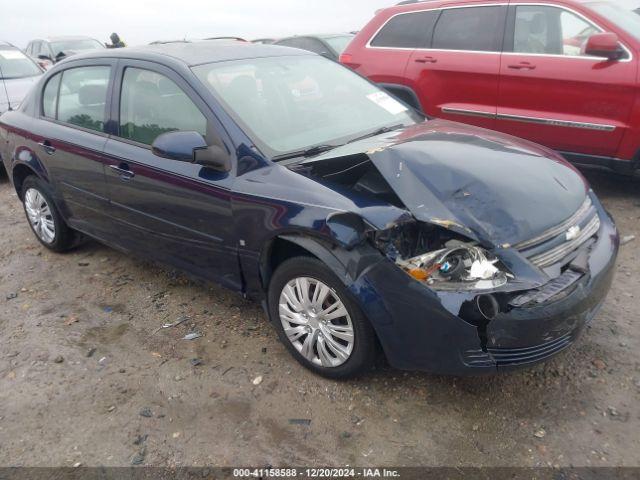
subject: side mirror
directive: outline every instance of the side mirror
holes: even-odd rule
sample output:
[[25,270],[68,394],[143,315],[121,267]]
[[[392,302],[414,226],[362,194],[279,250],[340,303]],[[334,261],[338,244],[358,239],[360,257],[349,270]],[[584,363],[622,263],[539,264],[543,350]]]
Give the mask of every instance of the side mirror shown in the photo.
[[199,164],[219,171],[228,172],[231,168],[231,161],[229,156],[224,149],[216,145],[208,146],[202,135],[193,131],[175,131],[162,134],[156,138],[152,145],[152,151],[154,155],[171,160],[193,163]]
[[587,41],[585,48],[585,54],[590,56],[603,57],[613,61],[622,58],[624,51],[620,46],[618,36],[614,33],[607,33],[598,33],[590,36]]
[[52,62],[54,61],[47,55],[41,55],[43,54],[37,56],[39,57],[36,57],[40,60]]

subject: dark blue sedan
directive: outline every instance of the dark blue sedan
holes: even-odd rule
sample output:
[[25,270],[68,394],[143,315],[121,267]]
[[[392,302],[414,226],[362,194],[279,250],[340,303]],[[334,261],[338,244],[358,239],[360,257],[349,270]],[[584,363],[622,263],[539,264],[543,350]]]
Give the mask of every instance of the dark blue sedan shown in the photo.
[[48,72],[18,109],[0,117],[0,153],[38,241],[58,253],[71,248],[85,235],[127,252],[177,267],[201,279],[217,282],[260,301],[291,354],[309,369],[332,378],[350,377],[370,367],[379,351],[397,368],[456,374],[492,372],[538,362],[570,346],[599,309],[611,285],[619,237],[612,220],[580,174],[553,151],[522,140],[473,127],[423,117],[355,73],[318,55],[282,47],[202,42],[96,52],[69,58]]

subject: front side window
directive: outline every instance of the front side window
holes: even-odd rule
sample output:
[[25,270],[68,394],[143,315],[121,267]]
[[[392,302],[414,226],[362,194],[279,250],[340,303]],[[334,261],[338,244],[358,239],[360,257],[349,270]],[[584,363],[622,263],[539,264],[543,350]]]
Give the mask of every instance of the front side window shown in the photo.
[[546,54],[555,55],[578,56],[584,55],[585,47],[589,36],[599,32],[597,28],[571,12],[556,7],[531,5],[533,6],[517,6],[516,9],[513,51],[519,53]]
[[401,14],[391,18],[373,39],[370,44],[375,47],[398,48],[422,48],[428,46],[433,30],[434,25],[439,15],[439,11],[433,10],[413,13]]
[[101,132],[104,131],[104,122],[106,114],[107,93],[110,74],[110,67],[100,66],[92,66],[68,69],[63,72],[59,93],[57,112],[57,119],[62,122]]
[[6,48],[0,47],[0,78],[7,80],[36,76],[41,74],[42,72],[38,66],[28,57],[19,50],[12,48]]
[[498,6],[494,7],[477,7],[444,9],[435,27],[432,48],[436,49],[451,50],[498,52],[500,48],[501,36],[504,24],[503,7]]
[[328,59],[318,56],[296,56],[287,56],[251,59],[201,65],[193,68],[194,73],[221,103],[238,124],[243,127],[254,143],[272,157],[289,154],[318,145],[337,145],[384,127],[398,126],[414,124],[423,119],[388,94],[350,70]]
[[150,146],[156,138],[161,134],[173,131],[195,131],[206,137],[207,121],[201,112],[183,90],[167,77],[152,71],[134,68],[127,68],[124,75],[120,103],[120,137]]

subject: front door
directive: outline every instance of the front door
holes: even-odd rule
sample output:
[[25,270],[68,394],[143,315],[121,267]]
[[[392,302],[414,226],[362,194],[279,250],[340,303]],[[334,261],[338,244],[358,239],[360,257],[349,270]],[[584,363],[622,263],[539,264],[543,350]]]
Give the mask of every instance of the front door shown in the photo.
[[115,90],[112,117],[119,118],[118,135],[111,136],[105,148],[108,161],[106,172],[112,216],[120,224],[115,241],[125,248],[141,252],[154,259],[177,267],[205,279],[217,281],[234,289],[241,289],[237,246],[231,209],[231,184],[234,176],[229,173],[220,173],[199,165],[165,159],[154,155],[150,146],[158,135],[171,131],[195,131],[203,135],[209,143],[223,134],[208,113],[208,108],[182,78],[169,69],[152,63],[132,62],[120,65]]
[[501,68],[497,129],[547,146],[560,151],[613,157],[627,128],[636,91],[635,76],[636,66],[628,52],[623,60],[615,61],[585,55],[584,50],[588,36],[601,31],[599,27],[577,12],[549,5],[515,5],[510,8],[507,37]]

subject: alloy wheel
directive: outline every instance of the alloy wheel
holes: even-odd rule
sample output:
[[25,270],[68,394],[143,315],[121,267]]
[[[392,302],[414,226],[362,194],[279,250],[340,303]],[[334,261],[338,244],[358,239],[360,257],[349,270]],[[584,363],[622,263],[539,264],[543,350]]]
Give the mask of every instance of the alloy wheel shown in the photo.
[[50,244],[54,242],[56,233],[55,224],[51,209],[43,195],[37,190],[33,188],[29,188],[26,192],[24,198],[25,209],[30,223],[34,231],[41,241]]
[[279,316],[285,333],[288,339],[301,355],[310,362],[316,365],[329,368],[334,368],[343,364],[350,358],[354,344],[354,330],[351,318],[343,302],[334,290],[319,280],[307,277],[299,277],[291,280],[285,285],[280,295],[279,304]]

